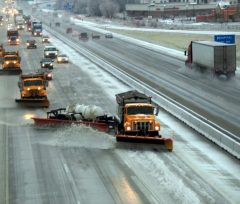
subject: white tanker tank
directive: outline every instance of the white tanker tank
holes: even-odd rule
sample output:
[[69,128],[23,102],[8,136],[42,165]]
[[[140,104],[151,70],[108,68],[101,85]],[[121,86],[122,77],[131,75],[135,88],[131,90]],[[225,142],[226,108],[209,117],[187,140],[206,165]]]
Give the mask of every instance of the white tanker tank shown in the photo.
[[[102,116],[105,114],[102,108],[98,106],[94,105],[93,105],[75,104],[74,105],[70,105],[66,107],[66,113],[69,114],[73,113],[75,114],[79,114],[79,118],[75,118],[78,119],[82,119],[82,116],[84,119],[91,120],[95,120],[97,117]],[[77,115],[74,116],[77,117]]]

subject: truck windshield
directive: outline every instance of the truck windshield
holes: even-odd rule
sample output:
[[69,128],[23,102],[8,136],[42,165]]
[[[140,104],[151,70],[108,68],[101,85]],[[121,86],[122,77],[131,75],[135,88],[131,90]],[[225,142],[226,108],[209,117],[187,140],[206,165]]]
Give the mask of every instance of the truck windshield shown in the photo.
[[8,61],[17,61],[18,59],[18,57],[5,57],[5,60]]
[[28,81],[24,81],[24,86],[42,86],[43,84],[42,80],[32,80]]
[[56,48],[46,48],[45,51],[57,51]]
[[152,115],[154,114],[154,110],[153,107],[141,106],[137,106],[139,107],[128,107],[127,112],[128,115],[134,115],[139,114]]

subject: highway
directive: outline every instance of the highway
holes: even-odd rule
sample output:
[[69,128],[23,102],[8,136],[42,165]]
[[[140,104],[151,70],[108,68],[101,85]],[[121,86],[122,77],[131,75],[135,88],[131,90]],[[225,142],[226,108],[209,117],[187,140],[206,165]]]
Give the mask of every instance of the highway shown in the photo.
[[[239,125],[240,119],[240,109],[239,105],[240,101],[240,85],[239,80],[240,76],[238,74],[234,77],[228,80],[223,77],[217,77],[208,72],[202,74],[200,70],[185,68],[184,62],[156,52],[115,38],[113,39],[104,39],[103,34],[100,40],[91,40],[87,42],[80,42],[77,37],[73,37],[68,34],[68,38],[107,61],[128,72],[165,94],[217,124],[235,135],[239,136],[240,129]],[[78,25],[69,25],[69,22],[65,22],[61,19],[51,17],[51,20],[53,28],[67,36],[65,33],[66,27],[72,27],[74,31],[81,32],[87,32],[91,35],[92,31],[89,30]],[[55,22],[59,21],[61,21],[61,27],[55,27]],[[42,20],[44,20],[44,14],[40,13],[38,17],[43,16]]]
[[[98,67],[69,48],[62,42],[52,36],[53,44],[64,47],[68,55],[74,55],[75,61],[68,64],[58,64],[54,63],[53,80],[49,82],[48,95],[50,102],[50,109],[32,108],[22,106],[15,104],[15,98],[19,97],[19,92],[17,84],[18,76],[0,76],[0,184],[0,204],[44,204],[48,203],[59,204],[133,203],[225,203],[238,203],[240,200],[239,196],[240,184],[239,160],[230,156],[224,151],[162,110],[160,118],[165,119],[161,122],[164,134],[175,132],[174,140],[175,150],[171,153],[156,145],[116,143],[113,135],[99,132],[83,126],[61,127],[57,128],[49,127],[37,127],[28,118],[32,116],[44,116],[47,110],[62,107],[72,103],[95,104],[100,106],[110,113],[114,113],[116,109],[114,94],[130,89],[129,85],[123,84],[112,76],[104,72]],[[139,55],[123,52],[124,44],[116,39],[110,40],[91,41],[84,43],[79,43],[84,47],[89,46],[97,52],[109,57],[110,61],[115,63],[122,67],[136,68],[153,65],[151,72],[147,73],[144,69],[138,69],[141,76],[145,75],[148,80],[152,77],[149,73],[155,72],[156,83],[169,74],[168,80],[175,82],[176,72],[171,72],[161,73],[153,62],[142,59],[144,52]],[[20,47],[6,45],[6,26],[0,28],[0,38],[6,49],[18,49],[21,55],[23,73],[39,69],[39,63],[43,55],[43,46],[40,38],[35,38],[39,44],[37,49],[27,50],[24,43],[30,38],[30,33],[21,30],[21,43]],[[149,57],[153,56],[161,58],[168,69],[178,70],[181,65],[175,66],[179,61],[149,51]],[[110,53],[119,49],[123,53],[118,58],[116,53],[112,55]],[[125,46],[136,51],[140,49],[130,44]],[[168,120],[175,128],[173,129],[166,124]]]

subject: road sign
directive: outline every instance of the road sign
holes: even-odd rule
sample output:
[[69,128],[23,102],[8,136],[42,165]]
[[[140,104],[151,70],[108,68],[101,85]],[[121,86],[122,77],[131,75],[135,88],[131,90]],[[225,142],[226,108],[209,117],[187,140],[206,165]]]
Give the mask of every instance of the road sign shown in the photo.
[[214,37],[214,41],[219,42],[221,42],[229,44],[235,44],[235,35],[215,35]]
[[64,9],[70,11],[72,11],[73,7],[73,3],[68,2],[64,5]]

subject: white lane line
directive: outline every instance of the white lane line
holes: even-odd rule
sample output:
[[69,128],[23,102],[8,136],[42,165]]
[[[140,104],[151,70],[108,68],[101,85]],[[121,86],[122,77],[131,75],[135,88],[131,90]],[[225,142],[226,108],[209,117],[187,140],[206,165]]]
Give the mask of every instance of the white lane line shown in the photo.
[[64,168],[67,174],[69,174],[69,169],[66,163],[64,163]]

